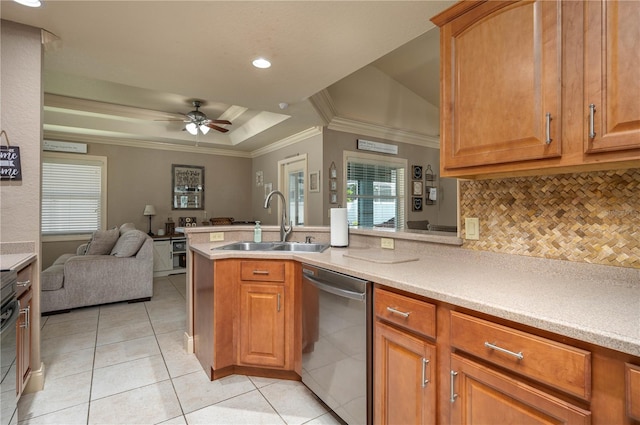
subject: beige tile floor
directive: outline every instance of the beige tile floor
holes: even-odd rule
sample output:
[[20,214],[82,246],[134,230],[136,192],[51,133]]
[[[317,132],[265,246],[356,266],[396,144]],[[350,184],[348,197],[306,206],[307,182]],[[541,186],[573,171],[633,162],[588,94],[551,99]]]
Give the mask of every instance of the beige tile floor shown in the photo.
[[41,354],[45,367],[45,388],[39,392],[23,395],[19,403],[19,424],[295,424],[335,424],[339,423],[304,385],[299,382],[235,375],[210,382],[193,354],[187,354],[183,348],[183,338],[186,315],[185,298],[185,274],[154,279],[154,297],[149,302],[132,304],[124,303],[75,310],[69,313],[43,317]]

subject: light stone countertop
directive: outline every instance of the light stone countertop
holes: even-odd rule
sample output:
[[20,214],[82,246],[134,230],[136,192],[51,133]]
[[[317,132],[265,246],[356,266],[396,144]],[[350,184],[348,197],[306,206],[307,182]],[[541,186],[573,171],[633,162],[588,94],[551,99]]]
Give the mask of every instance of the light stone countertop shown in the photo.
[[391,250],[352,245],[347,248],[330,248],[320,254],[228,251],[211,249],[231,242],[227,241],[218,243],[198,243],[191,245],[191,249],[210,259],[237,258],[272,258],[291,259],[351,275],[441,301],[630,354],[640,357],[640,270],[634,269],[468,250],[454,246],[428,243],[416,250]]
[[4,254],[0,255],[0,270],[14,270],[18,271],[35,260],[36,254],[34,253],[20,253],[16,254]]

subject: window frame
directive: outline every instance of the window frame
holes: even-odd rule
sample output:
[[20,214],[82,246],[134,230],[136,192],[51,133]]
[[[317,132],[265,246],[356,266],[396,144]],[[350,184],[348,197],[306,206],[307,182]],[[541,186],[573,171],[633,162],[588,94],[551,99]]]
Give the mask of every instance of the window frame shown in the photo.
[[404,181],[402,182],[403,188],[397,188],[402,190],[397,190],[397,197],[401,203],[403,211],[403,219],[401,222],[396,215],[396,224],[395,229],[402,229],[406,227],[406,221],[408,218],[408,202],[410,197],[407,195],[408,185],[408,161],[404,158],[398,158],[381,155],[344,150],[343,153],[343,170],[344,182],[342,185],[342,205],[347,206],[348,163],[351,162],[365,163],[398,168],[404,168]]
[[[41,164],[41,179],[45,179],[43,169],[45,163],[62,163],[78,165],[88,165],[99,166],[101,170],[100,207],[100,217],[99,230],[103,230],[106,228],[107,218],[107,157],[103,156],[71,154],[72,153],[48,152],[46,151],[42,153]],[[92,236],[92,232],[85,233],[51,234],[44,234],[42,230],[42,224],[41,225],[41,238],[43,242],[87,240]],[[42,222],[42,201],[43,197],[41,192],[40,218]]]

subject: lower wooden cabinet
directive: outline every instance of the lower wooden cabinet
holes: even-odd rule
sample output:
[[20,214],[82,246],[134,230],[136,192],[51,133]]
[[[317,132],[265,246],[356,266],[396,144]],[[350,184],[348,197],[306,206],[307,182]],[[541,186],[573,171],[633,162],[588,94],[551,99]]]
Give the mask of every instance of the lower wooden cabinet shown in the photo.
[[242,283],[240,289],[239,351],[238,359],[240,364],[258,366],[284,367],[286,359],[286,341],[285,304],[287,300],[285,296],[285,286],[274,284],[250,284]]
[[528,385],[514,378],[454,354],[451,357],[451,424],[498,424],[502,423],[519,424],[591,424],[591,413],[581,409],[565,401],[561,400]]
[[435,346],[410,334],[380,322],[375,323],[375,347],[374,354],[375,370],[374,384],[374,424],[436,424],[436,365]]
[[631,364],[625,364],[626,386],[626,397],[627,413],[630,419],[640,422],[640,366]]
[[287,260],[259,260],[225,259],[214,261],[195,253],[193,257],[194,325],[194,351],[203,368],[212,380],[235,373],[251,375],[270,376],[288,379],[300,379],[302,350],[301,345],[301,283],[298,263]]

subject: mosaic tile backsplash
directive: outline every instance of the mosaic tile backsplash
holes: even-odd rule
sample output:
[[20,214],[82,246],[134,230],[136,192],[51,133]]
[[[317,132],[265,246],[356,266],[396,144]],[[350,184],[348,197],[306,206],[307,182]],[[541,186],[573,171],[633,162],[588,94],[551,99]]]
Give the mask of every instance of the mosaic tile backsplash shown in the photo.
[[464,240],[464,247],[471,249],[635,268],[640,268],[640,169],[572,174],[460,182],[460,200],[462,235],[464,235],[464,217],[478,217],[480,222],[480,241]]

